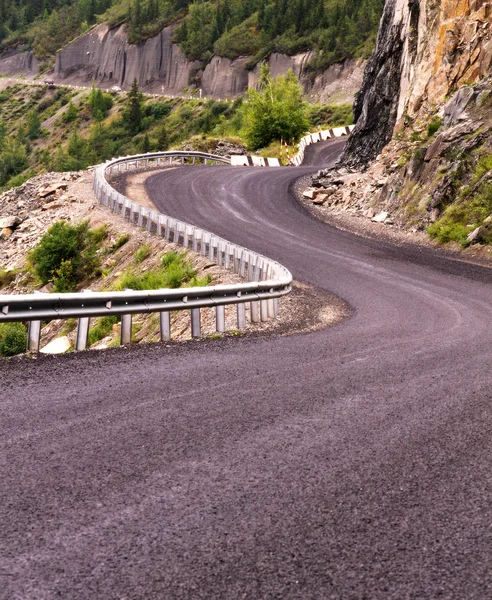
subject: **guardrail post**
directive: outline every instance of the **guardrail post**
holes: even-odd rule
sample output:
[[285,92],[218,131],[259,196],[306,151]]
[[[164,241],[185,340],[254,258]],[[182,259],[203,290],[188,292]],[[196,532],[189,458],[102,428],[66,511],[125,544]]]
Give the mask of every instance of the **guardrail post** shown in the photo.
[[161,341],[167,341],[171,340],[171,332],[170,315],[170,311],[164,311],[160,313],[160,333]]
[[166,218],[165,235],[164,234],[165,239],[169,241],[170,239],[170,219],[168,218]]
[[198,239],[196,234],[196,230],[197,229],[193,228],[192,235],[192,248],[194,252],[197,252],[198,250]]
[[200,255],[205,256],[206,254],[206,247],[205,234],[202,230],[201,242],[200,251]]
[[191,308],[191,333],[192,337],[200,337],[201,333],[201,321],[200,308]]
[[147,218],[146,227],[147,231],[151,231],[152,223],[152,218],[151,216],[153,211],[150,211],[150,209],[147,213]]
[[209,246],[209,250],[208,257],[210,262],[214,262],[214,244],[215,238],[212,236],[210,236]]
[[220,305],[216,306],[216,331],[219,333],[223,333],[225,330],[225,306],[223,305]]
[[41,321],[30,321],[28,325],[28,352],[39,352],[40,345],[41,329]]
[[254,323],[259,323],[261,319],[260,318],[260,310],[259,301],[251,301],[251,321]]
[[261,300],[260,301],[260,309],[261,321],[264,322],[268,321],[268,300],[263,299]]
[[244,250],[241,254],[240,262],[239,267],[239,275],[243,278],[245,274],[245,270],[246,254]]
[[121,330],[120,341],[121,345],[125,345],[131,343],[132,325],[132,314],[125,314],[121,316]]
[[224,264],[225,268],[228,269],[230,268],[230,248],[229,244],[226,243],[225,245]]
[[268,308],[267,310],[268,314],[268,318],[273,318],[276,316],[275,313],[274,299],[268,299],[267,302]]
[[183,245],[185,249],[188,249],[189,243],[188,227],[185,224],[184,231]]
[[[75,349],[78,351],[82,351],[86,349],[88,341],[88,337],[90,324],[90,317],[79,317],[77,327],[76,342]],[[92,290],[83,290],[83,293],[90,293]]]
[[279,298],[275,298],[273,299],[274,313],[274,317],[276,317],[278,316],[279,308]]
[[246,327],[246,318],[245,303],[238,303],[237,306],[237,326],[238,330],[244,330]]
[[236,247],[234,247],[233,254],[233,272],[237,274],[238,272],[239,274],[239,249]]
[[249,254],[248,261],[248,277],[247,277],[249,281],[253,281],[254,279],[254,267],[253,263],[252,256],[253,255]]

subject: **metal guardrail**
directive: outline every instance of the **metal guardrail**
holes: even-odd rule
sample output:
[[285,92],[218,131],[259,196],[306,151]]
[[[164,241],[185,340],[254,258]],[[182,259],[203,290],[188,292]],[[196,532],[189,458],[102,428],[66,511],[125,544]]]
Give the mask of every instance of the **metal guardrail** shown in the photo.
[[230,159],[200,152],[170,151],[117,158],[96,167],[94,173],[93,188],[99,203],[138,226],[145,227],[148,231],[207,257],[211,261],[244,277],[248,281],[231,285],[146,291],[100,292],[60,294],[0,295],[0,322],[29,322],[28,351],[38,351],[40,346],[41,324],[42,320],[78,318],[76,350],[84,350],[87,346],[90,318],[111,315],[121,315],[121,344],[131,342],[132,314],[160,313],[161,341],[171,340],[170,310],[190,310],[192,337],[201,336],[201,308],[214,307],[216,315],[216,331],[222,333],[225,329],[225,305],[237,305],[237,330],[246,328],[246,303],[250,303],[250,318],[252,322],[266,321],[278,315],[278,299],[291,291],[292,274],[277,262],[192,225],[157,212],[129,199],[112,187],[107,178],[116,173],[154,165],[196,163],[197,159],[207,164],[230,164]]

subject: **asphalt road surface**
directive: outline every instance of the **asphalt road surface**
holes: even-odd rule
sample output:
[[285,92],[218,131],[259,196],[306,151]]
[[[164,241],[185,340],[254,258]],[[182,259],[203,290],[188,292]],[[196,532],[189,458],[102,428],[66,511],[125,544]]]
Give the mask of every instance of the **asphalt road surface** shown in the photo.
[[[196,342],[178,349],[156,346],[14,362],[0,366],[1,520],[0,595],[1,599],[280,599],[492,599],[491,430],[492,366],[492,272],[424,249],[397,247],[336,230],[313,219],[288,192],[294,179],[316,168],[266,169],[195,166],[156,174],[146,185],[158,208],[281,261],[297,279],[339,295],[352,307],[352,316],[336,326],[309,334]],[[309,164],[334,162],[343,142],[334,142],[309,150]]]

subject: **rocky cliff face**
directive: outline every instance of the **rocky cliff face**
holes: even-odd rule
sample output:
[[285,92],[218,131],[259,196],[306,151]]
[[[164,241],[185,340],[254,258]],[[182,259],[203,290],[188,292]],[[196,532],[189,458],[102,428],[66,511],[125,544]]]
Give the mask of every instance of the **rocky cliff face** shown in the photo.
[[5,53],[0,56],[0,75],[15,75],[19,74],[36,75],[39,71],[39,62],[34,55],[32,51],[24,51],[12,50]]
[[402,128],[404,118],[414,119],[426,114],[443,104],[445,98],[462,85],[476,82],[490,72],[492,55],[492,3],[484,0],[387,0],[383,15],[376,49],[368,64],[361,90],[357,98],[355,109],[358,125],[347,146],[344,159],[350,166],[364,164],[375,158],[392,137],[395,128]]
[[[233,60],[215,56],[203,71],[199,63],[187,60],[177,45],[172,43],[172,27],[165,28],[157,35],[137,45],[127,43],[124,25],[112,30],[103,25],[96,27],[67,46],[56,55],[55,77],[59,82],[86,83],[95,80],[104,85],[118,85],[129,89],[135,77],[141,87],[150,92],[163,92],[167,94],[181,94],[190,87],[201,88],[203,95],[219,98],[240,96],[248,87],[254,86],[258,79],[259,68],[250,71],[246,68],[248,57]],[[284,74],[291,68],[302,83],[306,93],[314,100],[325,102],[333,98],[337,101],[351,101],[362,82],[364,64],[348,60],[332,66],[315,77],[308,75],[305,68],[311,57],[311,52],[292,56],[272,54],[269,63],[273,75]]]
[[488,256],[492,238],[492,3],[482,0],[387,0],[375,51],[369,62],[355,107],[358,120],[355,131],[349,139],[340,165],[335,169],[319,171],[312,184],[321,191],[323,210],[366,217],[385,227],[426,232],[440,243],[451,243]]

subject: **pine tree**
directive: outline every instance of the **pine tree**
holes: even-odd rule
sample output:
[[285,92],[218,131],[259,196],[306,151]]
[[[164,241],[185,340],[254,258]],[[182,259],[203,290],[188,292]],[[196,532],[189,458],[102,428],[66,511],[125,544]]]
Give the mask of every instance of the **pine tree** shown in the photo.
[[139,87],[136,78],[135,78],[127,98],[127,107],[124,113],[124,122],[129,131],[134,134],[138,133],[142,129],[143,109],[143,96],[139,89]]

